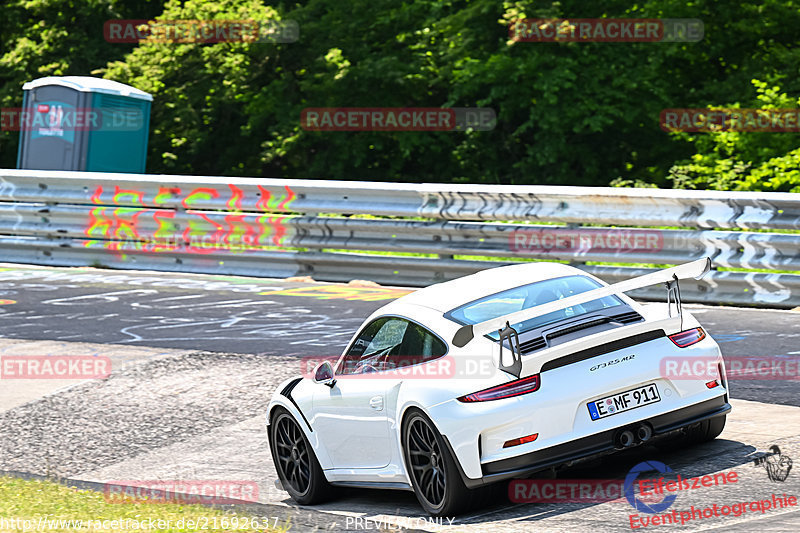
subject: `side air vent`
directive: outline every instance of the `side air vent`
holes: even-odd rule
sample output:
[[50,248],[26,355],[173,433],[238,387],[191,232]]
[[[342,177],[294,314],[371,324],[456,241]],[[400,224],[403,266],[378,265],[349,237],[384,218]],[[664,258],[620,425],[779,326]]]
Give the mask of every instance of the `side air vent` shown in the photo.
[[544,338],[540,336],[538,336],[520,344],[520,351],[523,355],[546,347],[547,344]]
[[305,415],[291,394],[294,388],[302,381],[303,377],[298,377],[289,382],[280,393],[287,398],[297,410],[300,414],[309,429],[312,433],[314,431]]
[[606,317],[602,317],[597,319],[584,322],[571,326],[562,328],[545,335],[548,340],[554,338],[570,334],[580,330],[587,329],[610,322],[612,318]]
[[642,321],[643,317],[635,311],[630,311],[632,312],[623,313],[611,316],[611,320],[625,324]]
[[286,397],[291,399],[291,393],[294,388],[302,381],[302,377],[298,377],[289,382],[284,388],[281,392],[282,395]]

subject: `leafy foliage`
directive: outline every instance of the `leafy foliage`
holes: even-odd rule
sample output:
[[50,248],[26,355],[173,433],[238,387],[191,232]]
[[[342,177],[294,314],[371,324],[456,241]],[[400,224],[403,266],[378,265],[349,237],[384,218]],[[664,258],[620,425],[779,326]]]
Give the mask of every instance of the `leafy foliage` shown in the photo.
[[[694,145],[698,151],[687,160],[680,162],[669,170],[676,188],[704,188],[734,190],[800,192],[800,147],[800,134],[783,132],[746,132],[724,131],[719,133],[692,134],[680,133],[675,135]],[[800,105],[800,100],[788,96],[777,86],[771,86],[765,82],[753,80],[753,84],[757,91],[757,101],[750,107],[756,109],[797,109]],[[743,107],[737,103],[726,107],[734,108]]]
[[[20,83],[46,73],[84,74],[107,65],[102,75],[153,93],[154,99],[148,170],[152,172],[338,179],[582,185],[649,184],[663,186],[790,190],[797,187],[798,135],[770,133],[669,134],[658,127],[661,109],[718,106],[797,106],[800,54],[795,28],[800,27],[800,7],[796,0],[747,0],[734,4],[703,0],[648,0],[634,4],[617,0],[600,3],[583,0],[402,0],[333,2],[329,0],[268,1],[254,0],[168,0],[161,8],[148,1],[92,0],[72,9],[79,14],[62,19],[48,13],[44,27],[36,25],[48,7],[72,5],[65,0],[14,0],[8,20],[1,23],[7,49],[0,59],[3,105],[21,101]],[[509,40],[508,26],[518,19],[538,17],[581,18],[601,17],[702,19],[706,30],[702,41],[694,43],[528,43]],[[493,131],[441,132],[318,132],[302,130],[299,115],[307,107],[440,107],[492,107],[499,118]],[[161,19],[213,19],[295,20],[300,26],[299,42],[188,44],[145,42],[131,48],[101,40],[104,18],[148,18],[156,15]],[[0,152],[3,166],[14,165],[4,139]]]

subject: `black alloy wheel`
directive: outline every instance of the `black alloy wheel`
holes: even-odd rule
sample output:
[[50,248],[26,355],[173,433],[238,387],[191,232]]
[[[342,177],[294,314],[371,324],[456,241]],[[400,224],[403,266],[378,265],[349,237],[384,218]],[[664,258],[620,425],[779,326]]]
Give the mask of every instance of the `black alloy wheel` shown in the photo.
[[436,429],[432,422],[420,411],[415,409],[404,418],[402,437],[405,460],[412,486],[420,504],[428,514],[439,517],[456,515],[471,506],[477,492],[467,489],[454,458],[446,444],[444,438]]
[[331,488],[304,433],[290,413],[280,407],[273,415],[270,427],[270,440],[273,459],[282,486],[294,500],[303,505],[319,503],[328,499],[331,495]]

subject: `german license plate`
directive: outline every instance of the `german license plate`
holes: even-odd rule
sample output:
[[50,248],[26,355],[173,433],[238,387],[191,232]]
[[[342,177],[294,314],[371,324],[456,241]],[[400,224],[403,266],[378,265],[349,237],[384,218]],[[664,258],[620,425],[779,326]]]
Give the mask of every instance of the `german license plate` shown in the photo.
[[620,393],[587,403],[587,405],[592,420],[596,420],[634,409],[641,406],[659,402],[661,399],[656,384],[652,383],[624,392]]

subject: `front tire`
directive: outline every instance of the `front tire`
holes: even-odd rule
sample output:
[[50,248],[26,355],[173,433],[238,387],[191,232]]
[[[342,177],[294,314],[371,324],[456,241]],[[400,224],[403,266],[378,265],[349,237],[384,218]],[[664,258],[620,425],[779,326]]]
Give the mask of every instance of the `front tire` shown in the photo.
[[329,500],[332,492],[331,488],[307,439],[293,416],[286,410],[278,407],[273,414],[270,425],[270,446],[275,467],[282,486],[297,503],[303,505],[310,505]]
[[430,516],[453,516],[470,506],[475,492],[467,489],[460,476],[457,466],[442,437],[427,417],[418,411],[414,411],[406,419],[403,425],[402,441],[405,459],[413,489],[421,506]]

